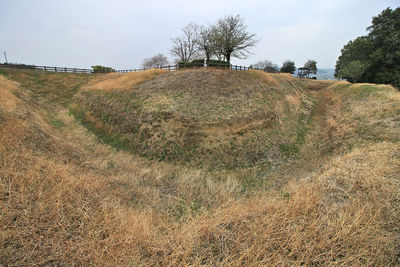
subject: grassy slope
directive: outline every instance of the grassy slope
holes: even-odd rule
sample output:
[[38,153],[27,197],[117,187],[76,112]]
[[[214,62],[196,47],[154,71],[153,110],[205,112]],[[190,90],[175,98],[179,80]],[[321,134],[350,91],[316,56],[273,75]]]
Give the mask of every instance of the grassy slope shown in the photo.
[[[286,165],[285,170],[265,171],[262,166],[249,170],[213,172],[150,161],[122,151],[116,151],[103,144],[69,115],[66,105],[70,100],[70,92],[81,76],[54,74],[65,82],[54,101],[53,86],[41,87],[41,83],[49,85],[54,76],[41,73],[20,72],[5,69],[6,76],[18,80],[19,84],[0,77],[0,245],[0,262],[16,266],[27,265],[187,265],[260,265],[264,264],[373,265],[399,265],[399,245],[400,172],[399,137],[400,94],[389,86],[337,84],[313,93],[317,103],[297,159]],[[248,182],[254,185],[259,180],[265,181],[284,178],[290,182],[276,189],[264,191],[263,188],[243,186],[243,182],[251,175],[257,176],[257,180]],[[53,123],[48,118],[52,113],[62,124]]]
[[[83,121],[87,123],[110,143],[147,157],[176,162],[187,162],[198,166],[210,165],[214,167],[239,167],[274,161],[296,153],[304,131],[303,127],[309,118],[312,106],[312,100],[305,90],[305,86],[290,75],[276,75],[255,71],[241,72],[214,70],[189,70],[161,75],[135,86],[126,87],[126,81],[117,81],[113,79],[94,82],[80,91],[74,109],[75,114]],[[133,73],[130,80],[140,79],[145,73]],[[107,80],[109,86],[103,86]]]
[[85,84],[96,76],[94,76],[83,74],[70,74],[50,72],[44,73],[34,71],[34,72],[27,70],[18,70],[14,69],[0,68],[0,75],[4,75],[8,79],[19,81],[25,89],[24,92],[29,94],[31,100],[40,105],[48,109],[51,108],[55,109],[60,106],[65,107],[72,103],[73,97],[81,86]]

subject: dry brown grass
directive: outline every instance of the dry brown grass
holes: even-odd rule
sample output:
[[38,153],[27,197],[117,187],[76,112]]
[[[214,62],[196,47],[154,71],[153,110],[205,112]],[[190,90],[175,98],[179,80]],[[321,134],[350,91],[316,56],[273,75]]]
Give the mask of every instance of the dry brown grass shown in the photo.
[[[28,98],[23,87],[0,77],[0,262],[14,266],[52,266],[56,265],[77,266],[174,266],[201,265],[232,266],[289,265],[370,265],[386,266],[399,264],[400,224],[398,211],[400,207],[400,142],[393,136],[399,128],[397,121],[399,93],[387,87],[376,90],[364,88],[329,88],[321,92],[321,110],[327,105],[327,112],[316,118],[322,126],[311,131],[323,132],[323,136],[311,134],[307,142],[316,142],[323,139],[326,127],[341,127],[358,112],[364,112],[365,124],[370,119],[383,121],[385,126],[381,132],[383,140],[369,141],[351,151],[345,151],[328,159],[321,168],[306,172],[297,171],[305,166],[286,166],[293,170],[288,185],[265,192],[259,189],[254,195],[243,191],[242,182],[253,171],[244,170],[215,172],[149,161],[122,151],[117,152],[103,144],[69,115],[67,109],[60,107],[56,118],[63,121],[66,126],[58,128],[49,124],[46,111],[32,101],[36,99],[33,90]],[[374,110],[375,114],[369,114],[366,107],[360,110],[354,102],[365,105],[368,100],[382,108]],[[332,134],[332,138],[347,140],[345,136]],[[376,124],[367,125],[372,131]]]
[[105,91],[114,90],[131,90],[134,86],[156,77],[158,75],[168,73],[168,71],[159,69],[151,69],[145,71],[135,72],[125,73],[127,74],[111,73],[106,75],[102,75],[96,79],[90,82],[85,86],[84,85],[83,90],[101,90]]
[[282,195],[272,195],[254,198],[229,205],[189,224],[181,230],[174,244],[170,258],[172,264],[215,265],[256,266],[268,264],[274,265],[395,265],[398,261],[399,237],[398,232],[400,225],[398,218],[400,179],[399,145],[394,146],[389,143],[380,143],[368,148],[357,150],[343,157],[338,157],[324,167],[322,173],[288,185]]
[[356,147],[385,140],[392,142],[396,142],[400,140],[400,96],[398,90],[388,85],[360,84],[349,84],[339,83],[336,85],[331,85],[327,90],[338,103],[343,107],[337,110],[335,118],[339,126],[343,126],[340,131],[335,131],[343,137],[341,138],[335,138],[340,141],[342,146],[349,146]]
[[0,75],[0,87],[4,89],[0,95],[0,101],[2,104],[3,108],[5,112],[11,112],[15,110],[18,104],[20,104],[20,100],[13,95],[17,87],[18,83],[7,80],[5,77]]
[[0,74],[4,74],[7,79],[20,82],[21,86],[23,89],[23,93],[26,97],[30,101],[41,106],[41,108],[54,112],[58,112],[58,109],[67,107],[72,101],[73,96],[77,93],[78,89],[84,84],[95,77],[95,75],[79,74],[72,74],[49,72],[3,68],[0,67]]
[[317,91],[324,89],[329,86],[336,84],[336,85],[340,83],[346,83],[348,82],[341,81],[323,80],[322,80],[305,79],[305,78],[300,80],[310,89],[308,90]]
[[286,74],[277,74],[267,73],[263,71],[255,70],[250,70],[249,73],[250,73],[254,76],[262,80],[268,84],[269,85],[273,86],[277,86],[279,85],[275,77],[283,75],[288,78],[290,78],[290,77],[285,75]]

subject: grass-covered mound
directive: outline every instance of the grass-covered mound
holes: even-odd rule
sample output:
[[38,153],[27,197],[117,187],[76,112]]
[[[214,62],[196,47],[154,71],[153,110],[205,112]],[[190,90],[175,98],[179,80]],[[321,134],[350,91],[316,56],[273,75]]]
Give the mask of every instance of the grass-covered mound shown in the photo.
[[269,74],[257,71],[238,72],[227,70],[190,70],[167,73],[151,70],[146,72],[104,76],[99,81],[95,80],[81,90],[76,97],[72,112],[105,140],[114,145],[153,159],[209,165],[220,167],[231,167],[246,166],[273,161],[296,154],[303,140],[313,103],[302,82],[289,75],[281,74]]
[[[6,78],[0,76],[0,263],[10,266],[194,266],[338,265],[399,266],[400,148],[399,136],[400,122],[400,93],[390,86],[363,84],[336,83],[313,93],[317,102],[298,158],[274,173],[265,172],[268,166],[262,165],[252,168],[218,171],[152,161],[124,151],[117,151],[102,143],[89,131],[70,116],[66,104],[77,83],[90,78],[86,76],[5,70]],[[242,182],[251,175],[252,169],[258,169],[258,179],[265,181],[274,181],[274,176],[281,172],[287,178],[280,187],[260,188],[244,188]]]

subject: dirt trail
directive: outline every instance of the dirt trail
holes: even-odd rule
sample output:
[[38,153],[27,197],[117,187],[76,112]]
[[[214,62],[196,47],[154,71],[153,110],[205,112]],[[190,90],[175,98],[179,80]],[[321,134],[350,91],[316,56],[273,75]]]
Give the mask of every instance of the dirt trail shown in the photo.
[[339,97],[327,88],[317,92],[313,92],[316,102],[313,112],[312,118],[308,126],[309,130],[304,144],[301,149],[300,153],[304,158],[312,161],[320,159],[320,157],[330,153],[329,149],[322,147],[322,144],[326,142],[331,143],[333,135],[336,130],[338,125],[336,121],[338,113],[341,105]]
[[299,152],[295,159],[291,160],[286,166],[282,166],[277,173],[273,175],[276,182],[276,187],[280,187],[284,185],[291,179],[299,179],[308,176],[313,173],[318,173],[322,166],[324,166],[331,158],[333,154],[334,142],[335,141],[333,137],[338,127],[336,120],[337,114],[340,109],[340,101],[337,95],[326,87],[318,91],[311,91],[315,100],[315,105],[313,109],[310,121],[307,127],[308,128],[304,143],[301,147]]

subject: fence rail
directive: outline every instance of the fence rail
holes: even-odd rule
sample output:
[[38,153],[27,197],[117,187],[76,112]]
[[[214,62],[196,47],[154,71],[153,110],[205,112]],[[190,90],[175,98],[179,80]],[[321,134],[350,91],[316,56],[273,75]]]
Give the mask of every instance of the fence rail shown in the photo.
[[[6,64],[8,63],[1,64],[0,62],[0,67],[7,67],[21,69],[27,69],[43,71],[50,72],[75,73],[87,74],[104,73],[114,72],[119,73],[125,73],[143,71],[148,70],[144,68],[134,69],[117,70],[104,72],[94,71],[93,69],[75,68],[64,67],[46,66],[42,66],[19,64]],[[163,66],[157,68],[170,71],[175,71],[185,69],[213,68],[222,69],[228,69],[238,71],[244,71],[252,69],[257,70],[263,70],[261,69],[237,65],[217,64],[209,64],[211,65],[192,63],[187,64],[182,64]]]
[[82,73],[89,74],[93,73],[93,70],[91,69],[75,68],[46,66],[27,65],[21,64],[0,64],[0,67],[5,67],[21,69],[39,70],[42,71],[55,72],[74,73]]

